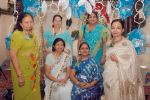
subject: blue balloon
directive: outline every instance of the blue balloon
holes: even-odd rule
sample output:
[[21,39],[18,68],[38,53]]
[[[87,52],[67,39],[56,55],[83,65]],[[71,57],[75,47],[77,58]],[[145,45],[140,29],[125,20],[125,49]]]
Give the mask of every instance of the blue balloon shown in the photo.
[[78,4],[79,0],[69,0],[69,4],[71,8],[72,12],[72,15],[75,17],[80,19],[86,12],[84,5],[82,6],[78,6]]
[[146,18],[150,16],[150,0],[144,0],[144,10],[143,8],[144,14]]
[[124,20],[125,19],[130,16],[132,16],[133,12],[134,0],[118,0],[115,7],[119,9],[120,13],[120,18]]
[[24,0],[22,1],[24,8],[24,12],[26,12],[30,13],[34,16],[36,16],[38,11],[39,10],[41,9],[39,9],[41,5],[40,6],[40,1],[38,0]]
[[135,48],[136,51],[138,55],[145,53],[146,49],[146,37],[143,31],[139,29],[135,29],[128,34],[128,38],[132,43]]

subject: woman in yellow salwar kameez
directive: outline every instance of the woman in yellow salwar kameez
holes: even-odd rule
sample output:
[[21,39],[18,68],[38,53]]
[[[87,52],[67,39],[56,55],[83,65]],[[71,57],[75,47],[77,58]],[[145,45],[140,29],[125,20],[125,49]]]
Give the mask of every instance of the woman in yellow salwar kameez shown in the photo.
[[12,63],[11,64],[11,70],[13,83],[14,99],[15,100],[41,100],[40,87],[39,67],[39,61],[38,63],[39,55],[39,44],[37,40],[36,35],[32,32],[33,26],[33,17],[28,13],[21,13],[17,21],[16,28],[12,35],[10,47],[10,55]]

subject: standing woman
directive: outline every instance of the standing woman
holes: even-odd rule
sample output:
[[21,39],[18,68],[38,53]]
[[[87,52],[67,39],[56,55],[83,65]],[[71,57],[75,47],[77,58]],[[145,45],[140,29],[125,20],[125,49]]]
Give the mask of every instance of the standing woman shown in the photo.
[[111,26],[112,40],[109,41],[106,46],[107,46],[106,53],[106,62],[104,68],[103,79],[104,77],[104,83],[105,99],[108,100],[145,100],[144,97],[143,87],[142,80],[140,72],[140,68],[137,66],[136,65],[136,55],[135,50],[131,42],[124,37],[124,24],[122,20],[118,19],[112,21]]
[[72,84],[70,80],[69,81],[70,67],[71,67],[70,60],[70,56],[66,53],[64,52],[65,44],[64,40],[60,38],[56,38],[53,43],[52,48],[52,52],[47,55],[45,65],[46,65],[45,68],[45,100],[71,100],[71,94]]
[[72,93],[71,94],[72,100],[100,100],[103,90],[103,82],[102,73],[102,69],[93,57],[90,57],[90,49],[88,44],[84,42],[82,43],[81,43],[79,47],[80,57],[80,63],[73,67],[73,68],[70,75],[70,78],[74,84],[72,89]]
[[46,49],[47,53],[52,52],[52,45],[55,39],[58,38],[62,38],[65,42],[66,46],[65,51],[66,52],[71,54],[72,50],[71,51],[72,47],[72,39],[70,33],[66,30],[62,30],[62,17],[59,15],[54,15],[53,19],[52,22],[53,20],[52,25],[52,29],[48,28],[45,32],[44,34]]
[[106,27],[101,24],[98,24],[98,13],[94,11],[93,11],[91,15],[88,14],[87,17],[87,24],[81,27],[80,33],[79,36],[79,41],[78,45],[79,44],[83,41],[87,42],[89,44],[90,48],[90,53],[92,57],[96,57],[95,58],[100,64],[104,64],[104,59],[101,59],[105,57],[105,45],[108,35],[108,31]]
[[14,99],[15,100],[41,100],[40,87],[39,67],[39,61],[38,63],[39,57],[39,45],[36,36],[33,32],[33,18],[31,14],[27,13],[22,13],[18,18],[18,20],[15,28],[16,28],[12,35],[10,49],[10,55],[12,63],[11,64],[11,71],[13,83]]

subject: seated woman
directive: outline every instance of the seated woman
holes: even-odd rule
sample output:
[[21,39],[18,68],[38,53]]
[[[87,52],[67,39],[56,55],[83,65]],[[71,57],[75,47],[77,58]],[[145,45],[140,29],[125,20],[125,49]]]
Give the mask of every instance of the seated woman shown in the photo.
[[102,69],[99,65],[94,58],[90,57],[89,52],[90,54],[90,49],[88,44],[86,42],[82,42],[79,47],[80,57],[79,56],[80,61],[77,65],[76,63],[77,66],[73,67],[73,68],[70,74],[70,78],[74,84],[72,90],[71,96],[72,100],[100,100],[103,90],[103,86]]
[[65,44],[64,40],[60,38],[56,38],[53,43],[52,47],[52,53],[51,53],[47,55],[45,65],[46,65],[45,70],[45,98],[43,99],[48,100],[71,100],[71,91],[72,85],[71,81],[68,80],[70,72],[70,56],[66,53],[64,53]]

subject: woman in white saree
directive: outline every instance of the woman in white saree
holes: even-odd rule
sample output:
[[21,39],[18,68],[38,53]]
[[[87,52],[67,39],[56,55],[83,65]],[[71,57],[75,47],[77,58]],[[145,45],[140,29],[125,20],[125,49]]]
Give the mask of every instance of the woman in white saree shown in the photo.
[[71,100],[71,94],[72,84],[70,80],[68,80],[69,78],[71,62],[70,60],[70,56],[64,52],[65,42],[60,38],[56,38],[53,43],[52,53],[48,54],[46,58],[45,67],[45,95],[44,100]]
[[143,86],[140,71],[139,67],[135,65],[136,63],[136,55],[135,50],[133,46],[130,41],[126,39],[123,35],[124,31],[124,26],[123,22],[119,19],[115,19],[117,20],[112,21],[111,27],[112,39],[107,43],[106,56],[106,61],[105,63],[103,76],[104,80],[104,84],[105,100],[145,100],[144,97]]

